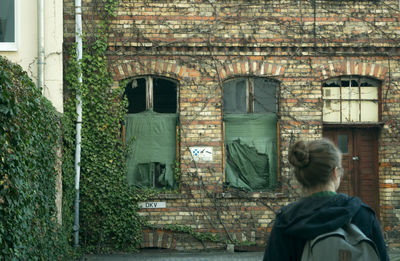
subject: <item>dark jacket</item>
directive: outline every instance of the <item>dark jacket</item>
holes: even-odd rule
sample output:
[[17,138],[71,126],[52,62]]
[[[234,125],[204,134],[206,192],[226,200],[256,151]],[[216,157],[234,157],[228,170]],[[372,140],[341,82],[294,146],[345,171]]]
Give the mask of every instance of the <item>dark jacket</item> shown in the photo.
[[360,199],[356,197],[352,197],[342,194],[338,194],[331,196],[310,196],[293,203],[281,209],[277,216],[268,241],[264,256],[264,261],[289,261],[301,260],[303,249],[307,240],[311,239],[323,233],[332,231],[350,222],[354,224],[369,238],[374,241],[378,249],[379,254],[382,261],[389,260],[380,226],[377,219],[374,211],[368,206],[362,203]]

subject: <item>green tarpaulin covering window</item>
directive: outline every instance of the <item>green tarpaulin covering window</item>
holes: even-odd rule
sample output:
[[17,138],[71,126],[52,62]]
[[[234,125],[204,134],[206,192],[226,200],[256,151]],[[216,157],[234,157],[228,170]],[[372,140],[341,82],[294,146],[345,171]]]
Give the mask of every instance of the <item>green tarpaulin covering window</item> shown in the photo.
[[174,188],[175,186],[173,166],[176,159],[176,136],[177,114],[169,114],[146,111],[141,113],[129,114],[125,117],[126,141],[126,145],[129,146],[129,153],[127,159],[127,176],[128,184],[140,187],[157,187]]
[[224,115],[225,127],[226,163],[226,181],[229,186],[244,189],[249,191],[262,190],[266,190],[274,186],[277,181],[277,155],[276,128],[277,118],[275,113],[268,113],[266,114],[228,114]]

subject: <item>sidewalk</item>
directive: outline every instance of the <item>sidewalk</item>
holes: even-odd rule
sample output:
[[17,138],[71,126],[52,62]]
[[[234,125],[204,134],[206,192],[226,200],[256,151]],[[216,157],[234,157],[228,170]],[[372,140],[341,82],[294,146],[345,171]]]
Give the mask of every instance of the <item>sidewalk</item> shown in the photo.
[[183,260],[192,261],[249,261],[261,261],[263,256],[263,252],[238,252],[230,253],[226,251],[217,251],[207,252],[203,251],[191,252],[185,252],[154,250],[145,250],[135,254],[119,254],[99,256],[89,256],[82,260],[89,261],[129,261],[133,260],[154,261],[185,261]]
[[[150,261],[185,261],[183,260],[192,261],[254,261],[261,261],[263,257],[263,252],[236,252],[230,253],[226,251],[211,251],[183,252],[163,250],[153,249],[151,250],[143,250],[139,253],[127,254],[99,255],[93,255],[87,256],[81,260],[90,261],[133,261],[137,260]],[[392,261],[400,261],[400,249],[392,249],[389,251],[390,259]]]

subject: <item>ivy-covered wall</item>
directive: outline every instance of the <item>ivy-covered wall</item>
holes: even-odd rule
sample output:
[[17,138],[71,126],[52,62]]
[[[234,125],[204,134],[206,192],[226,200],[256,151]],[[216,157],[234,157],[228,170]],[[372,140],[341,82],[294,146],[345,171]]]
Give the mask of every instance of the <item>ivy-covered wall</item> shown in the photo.
[[68,249],[62,227],[57,223],[56,196],[56,178],[59,172],[57,168],[57,151],[60,147],[60,117],[49,101],[42,96],[42,90],[38,89],[21,67],[12,63],[0,56],[0,260],[62,260],[68,256]]
[[[80,65],[76,62],[76,57],[74,53],[74,45],[65,50],[72,54],[66,59],[63,134],[63,201],[64,221],[72,235],[74,220],[75,178],[74,158],[75,152],[76,92],[80,93],[83,105],[82,124],[80,192],[80,220],[79,245],[86,251],[104,252],[115,251],[128,251],[136,249],[142,240],[141,234],[142,222],[137,213],[137,201],[146,197],[147,193],[137,193],[134,188],[128,186],[125,179],[126,166],[125,159],[126,154],[121,137],[121,124],[126,111],[125,101],[121,100],[123,89],[113,86],[113,81],[108,71],[105,53],[107,46],[107,41],[102,28],[92,38],[85,38],[84,43],[83,58]],[[83,76],[83,83],[79,84],[77,76],[80,69]]]

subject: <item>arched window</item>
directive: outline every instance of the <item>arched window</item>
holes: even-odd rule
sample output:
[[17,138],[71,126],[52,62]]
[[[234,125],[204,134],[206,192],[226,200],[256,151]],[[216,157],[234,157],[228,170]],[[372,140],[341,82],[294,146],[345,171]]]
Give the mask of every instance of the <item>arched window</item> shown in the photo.
[[132,79],[127,85],[125,90],[125,94],[128,101],[128,113],[125,118],[125,143],[128,150],[127,163],[127,179],[129,184],[139,187],[170,188],[175,188],[174,169],[176,157],[176,149],[177,107],[177,82],[165,78],[150,76],[146,76]]
[[251,191],[258,190],[266,190],[274,186],[277,180],[277,104],[276,93],[278,86],[278,82],[267,78],[247,77],[242,77],[226,81],[223,85],[223,103],[225,134],[225,153],[226,157],[225,172],[225,182],[230,186]]
[[147,76],[146,77],[136,78],[128,83],[125,90],[125,94],[128,100],[128,113],[137,113],[147,111],[152,111],[160,113],[177,113],[177,83],[169,79],[157,77]]
[[327,123],[355,123],[378,122],[380,117],[379,114],[379,81],[371,78],[358,76],[344,76],[330,79],[324,82],[322,86],[323,90],[323,98],[324,102],[323,109],[323,121]]

